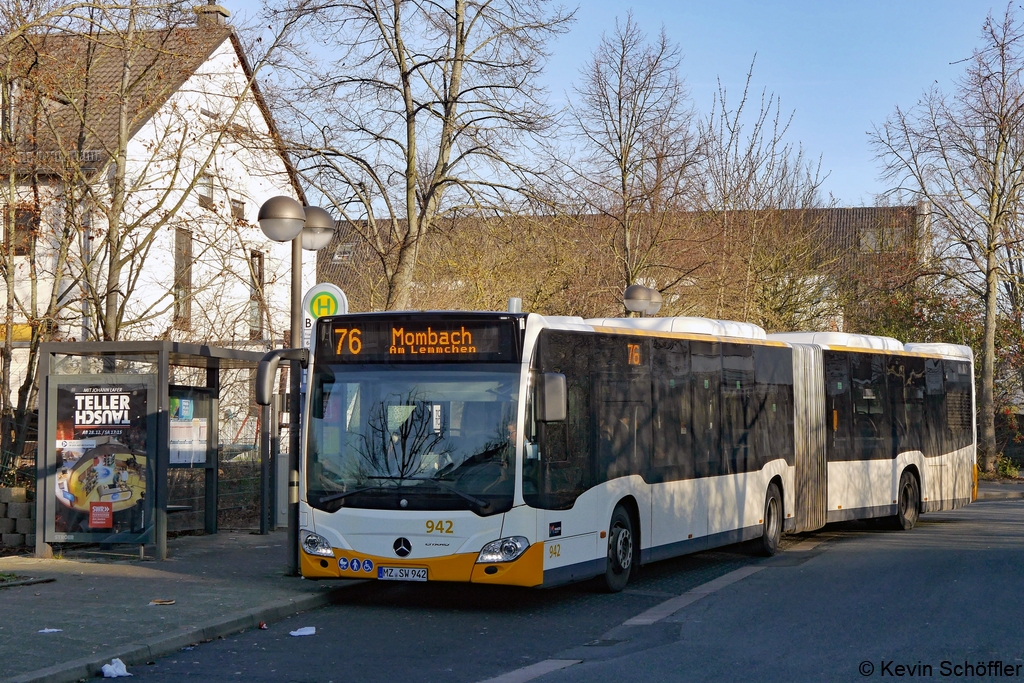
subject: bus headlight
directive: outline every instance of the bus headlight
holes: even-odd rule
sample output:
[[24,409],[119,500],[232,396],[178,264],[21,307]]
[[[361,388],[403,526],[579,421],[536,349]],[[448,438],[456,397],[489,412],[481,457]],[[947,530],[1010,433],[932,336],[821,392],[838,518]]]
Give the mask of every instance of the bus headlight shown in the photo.
[[530,546],[527,538],[520,536],[513,536],[496,540],[485,545],[480,552],[476,563],[494,563],[509,562],[516,559]]
[[303,537],[301,543],[303,550],[308,554],[318,556],[334,557],[333,549],[327,539],[315,533],[303,530],[302,533]]

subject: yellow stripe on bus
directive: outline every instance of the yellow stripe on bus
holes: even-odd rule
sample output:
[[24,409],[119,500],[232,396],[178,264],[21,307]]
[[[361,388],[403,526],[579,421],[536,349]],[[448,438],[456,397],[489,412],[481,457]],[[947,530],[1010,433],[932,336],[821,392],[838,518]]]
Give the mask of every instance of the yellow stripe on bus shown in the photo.
[[592,326],[595,331],[601,333],[631,336],[640,336],[657,338],[684,339],[698,341],[713,341],[725,343],[736,343],[785,348],[790,344],[778,341],[757,339],[742,337],[734,337],[711,335],[693,332],[676,332],[600,326]]

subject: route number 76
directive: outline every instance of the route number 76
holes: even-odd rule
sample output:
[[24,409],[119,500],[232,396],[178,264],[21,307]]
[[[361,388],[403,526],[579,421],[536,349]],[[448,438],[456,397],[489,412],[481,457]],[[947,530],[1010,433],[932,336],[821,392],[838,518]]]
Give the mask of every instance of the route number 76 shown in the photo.
[[357,355],[362,351],[361,335],[361,331],[355,328],[351,329],[345,328],[335,328],[334,332],[337,338],[336,355],[342,355],[347,337],[347,349],[350,354]]

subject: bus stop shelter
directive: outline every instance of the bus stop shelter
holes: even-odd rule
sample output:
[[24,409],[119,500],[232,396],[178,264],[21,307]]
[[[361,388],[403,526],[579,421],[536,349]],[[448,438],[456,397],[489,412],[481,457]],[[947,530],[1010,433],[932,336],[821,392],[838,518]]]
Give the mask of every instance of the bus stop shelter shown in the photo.
[[[157,559],[166,559],[168,520],[168,474],[175,466],[205,469],[205,533],[217,532],[219,428],[222,370],[255,369],[264,354],[260,352],[167,341],[124,341],[120,342],[66,342],[41,344],[39,363],[39,432],[36,472],[36,556],[52,556],[51,543],[90,543],[139,545],[155,544]],[[269,438],[260,442],[260,531],[265,533],[270,522],[272,476]],[[190,378],[189,384],[170,384],[172,370]],[[263,411],[265,433],[270,411]]]

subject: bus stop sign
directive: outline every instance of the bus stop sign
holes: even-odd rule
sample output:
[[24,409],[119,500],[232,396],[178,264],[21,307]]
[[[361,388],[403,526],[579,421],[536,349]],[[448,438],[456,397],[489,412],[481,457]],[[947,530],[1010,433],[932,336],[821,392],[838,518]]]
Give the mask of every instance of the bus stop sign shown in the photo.
[[315,322],[319,317],[337,315],[343,315],[348,313],[348,302],[345,294],[338,286],[328,283],[322,283],[314,286],[308,291],[303,299],[302,306],[304,321],[302,334],[303,346],[309,349],[311,340],[311,333]]

